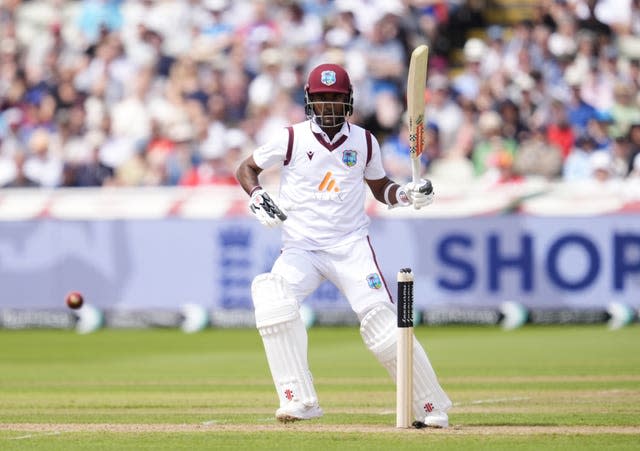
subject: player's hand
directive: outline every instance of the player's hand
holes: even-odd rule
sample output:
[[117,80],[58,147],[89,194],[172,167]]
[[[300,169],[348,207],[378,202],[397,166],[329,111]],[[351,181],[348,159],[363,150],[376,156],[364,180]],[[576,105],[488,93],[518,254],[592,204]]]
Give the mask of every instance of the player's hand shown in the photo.
[[260,222],[262,224],[271,228],[279,225],[288,218],[285,213],[276,205],[268,194],[262,189],[260,189],[255,191],[251,197],[249,208]]
[[412,204],[416,210],[429,205],[433,202],[434,193],[431,181],[422,179],[418,182],[410,182],[403,186],[402,189],[406,194],[411,204]]

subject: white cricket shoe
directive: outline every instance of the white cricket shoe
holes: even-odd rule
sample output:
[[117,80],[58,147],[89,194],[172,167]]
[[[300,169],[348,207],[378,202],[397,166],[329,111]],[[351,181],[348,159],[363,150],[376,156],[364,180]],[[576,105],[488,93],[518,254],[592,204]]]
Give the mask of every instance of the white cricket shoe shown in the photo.
[[435,410],[426,415],[423,421],[424,427],[439,428],[446,428],[449,426],[448,417],[447,413],[443,411]]
[[298,401],[291,401],[284,406],[279,408],[276,412],[276,419],[281,422],[284,423],[292,422],[302,420],[307,420],[320,417],[323,415],[323,411],[318,404],[306,405]]

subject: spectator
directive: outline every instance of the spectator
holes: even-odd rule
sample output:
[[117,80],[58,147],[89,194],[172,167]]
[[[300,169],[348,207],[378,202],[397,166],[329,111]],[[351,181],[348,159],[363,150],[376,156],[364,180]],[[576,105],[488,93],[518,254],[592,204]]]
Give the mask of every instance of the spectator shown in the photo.
[[321,19],[317,16],[312,14],[305,14],[303,7],[298,2],[291,2],[285,6],[280,22],[283,36],[282,42],[287,47],[303,47],[312,48],[318,45],[322,38],[323,27]]
[[[470,158],[474,143],[475,137],[478,132],[477,128],[478,110],[474,102],[467,99],[460,99],[462,115],[461,124],[456,130],[452,145],[447,148],[443,146],[443,158],[466,159]],[[440,138],[442,142],[444,138]]]
[[240,25],[237,31],[245,62],[244,68],[251,77],[256,76],[260,71],[260,54],[265,47],[277,47],[281,43],[282,31],[279,23],[272,19],[267,0],[258,0],[250,2],[251,8],[248,19],[243,21]]
[[233,36],[235,29],[231,22],[226,16],[229,6],[229,0],[204,0],[203,5],[209,16],[200,27],[200,36],[202,40],[201,46],[205,47],[210,54],[215,54],[221,52],[225,52],[233,45]]
[[561,101],[556,99],[552,102],[551,107],[549,123],[547,130],[547,135],[548,141],[559,148],[562,153],[563,159],[566,159],[570,153],[574,143],[575,135],[568,118],[568,113],[564,105]]
[[222,87],[220,91],[224,98],[225,112],[225,118],[232,124],[236,124],[245,118],[248,110],[248,87],[249,81],[246,74],[237,68],[232,67],[222,75]]
[[615,75],[608,70],[603,70],[604,66],[610,64],[608,56],[601,56],[599,59],[593,62],[590,69],[585,76],[581,86],[581,96],[584,101],[593,106],[596,110],[603,111],[609,111],[613,105],[613,90],[617,81]]
[[519,55],[528,53],[532,45],[533,23],[529,20],[522,20],[513,26],[511,39],[506,43],[504,51],[504,66],[507,71],[512,74],[517,70]]
[[35,182],[38,186],[50,188],[57,187],[62,184],[63,166],[63,161],[59,156],[54,154],[50,149],[51,139],[51,133],[44,128],[38,128],[32,134],[29,141],[29,153],[24,165],[24,174],[30,181]]
[[226,131],[225,140],[222,146],[216,147],[210,147],[204,146],[200,152],[202,159],[199,163],[184,173],[180,180],[179,184],[183,186],[199,186],[204,185],[233,186],[237,185],[237,180],[234,174],[236,168],[244,155],[244,150],[248,141],[246,134],[237,128]]
[[41,185],[35,180],[26,174],[25,169],[26,156],[24,152],[20,151],[14,155],[12,164],[5,168],[6,171],[2,187],[5,188],[17,188],[40,187]]
[[535,91],[536,82],[534,78],[527,74],[522,74],[513,80],[512,86],[514,90],[509,99],[517,105],[522,123],[525,128],[531,130],[541,126],[541,119],[544,102],[540,93]]
[[610,128],[613,123],[613,118],[608,112],[602,111],[597,111],[595,118],[591,119],[587,125],[587,133],[594,139],[596,146],[596,150],[601,150],[610,151],[611,149],[612,139],[610,135]]
[[87,63],[77,71],[74,80],[74,87],[82,93],[94,95],[103,100],[109,107],[122,98],[124,91],[130,80],[133,72],[133,67],[125,55],[118,34],[106,34],[96,45],[94,56],[86,55],[88,59]]
[[634,92],[629,84],[623,83],[618,83],[614,89],[614,98],[615,102],[611,110],[611,114],[613,123],[610,129],[611,133],[615,135],[625,135],[628,133],[630,124],[640,122],[640,107],[635,100]]
[[282,56],[280,50],[269,47],[263,50],[260,54],[260,64],[261,72],[249,83],[248,90],[249,104],[254,107],[264,107],[274,102],[281,89],[286,89],[286,78],[283,66]]
[[100,138],[96,136],[92,139],[88,138],[85,144],[87,148],[89,148],[91,152],[88,158],[81,161],[67,163],[64,170],[65,176],[65,186],[78,187],[95,187],[108,185],[112,184],[114,173],[113,168],[107,166],[101,162],[99,158]]
[[397,96],[391,91],[385,90],[377,94],[375,100],[375,107],[372,113],[364,118],[363,125],[382,141],[386,140],[389,135],[393,132],[399,122],[402,115],[403,107],[400,103]]
[[[566,181],[572,181],[585,180],[591,178],[592,174],[592,168],[591,155],[595,154],[596,143],[589,135],[582,135],[576,140],[575,145],[564,163],[563,172],[563,179]],[[596,160],[596,163],[600,164],[602,160]]]
[[[605,6],[606,1],[592,0],[580,0],[576,6],[576,12],[579,18],[578,25],[581,29],[590,30],[600,37],[608,40],[612,34],[612,30],[610,26],[601,20],[606,11],[617,10],[624,18],[629,12],[629,2],[617,0],[614,5]],[[621,3],[627,2],[626,8]]]
[[498,25],[491,25],[487,30],[488,44],[486,54],[482,62],[482,69],[484,73],[491,74],[504,70],[505,49],[504,36],[504,28]]
[[586,129],[588,122],[596,116],[596,109],[590,104],[583,100],[581,93],[581,85],[583,77],[575,67],[569,67],[565,74],[565,80],[570,90],[568,99],[566,103],[567,117],[569,123],[574,129],[576,133],[582,134]]
[[121,0],[82,0],[78,20],[78,27],[85,41],[90,44],[96,44],[106,29],[107,32],[119,30],[122,25],[122,15],[120,10]]
[[591,154],[588,159],[590,170],[590,178],[599,182],[605,182],[613,178],[612,165],[612,159],[610,153],[596,151]]
[[496,162],[505,160],[501,157],[506,151],[512,158],[516,155],[517,145],[514,140],[503,137],[501,133],[501,117],[494,111],[485,111],[479,116],[478,124],[480,135],[478,140],[474,146],[471,157],[474,165],[476,175],[481,176],[485,174]]
[[[383,164],[387,173],[395,179],[408,181],[411,177],[411,166],[409,152],[410,146],[408,124],[408,119],[406,114],[404,114],[397,131],[389,136],[381,145],[381,152],[383,159]],[[426,167],[422,164],[423,171]]]
[[580,30],[577,34],[577,51],[569,67],[581,78],[585,76],[589,71],[598,50],[596,38],[596,35],[591,32],[584,30]]
[[552,180],[556,178],[561,174],[563,162],[561,150],[547,139],[546,127],[540,127],[530,132],[520,145],[514,163],[514,168],[516,172],[525,176],[537,176]]
[[24,116],[20,108],[15,107],[6,109],[0,116],[0,157],[12,158],[17,152],[23,150],[24,146],[24,142],[20,134]]
[[[535,15],[512,26],[504,24],[485,28],[485,36],[466,39],[469,25],[486,26],[477,5],[464,2],[353,1],[291,2],[208,0],[82,0],[75,2],[6,2],[0,6],[0,184],[22,176],[20,184],[45,183],[49,186],[174,184],[202,164],[202,152],[234,152],[223,145],[228,129],[243,129],[250,140],[260,143],[277,128],[302,115],[304,81],[310,67],[330,60],[348,66],[358,104],[352,119],[378,131],[382,145],[401,146],[400,120],[403,111],[408,53],[419,43],[431,44],[426,117],[433,125],[425,134],[439,138],[440,146],[431,154],[425,171],[433,172],[459,164],[464,175],[472,158],[479,175],[491,159],[478,156],[490,140],[478,132],[478,116],[493,110],[502,114],[501,141],[523,142],[512,155],[514,168],[524,176],[557,174],[555,150],[559,148],[564,159],[572,152],[575,136],[587,133],[612,157],[615,175],[626,160],[630,172],[640,146],[633,124],[640,121],[637,91],[640,87],[639,2],[635,0],[582,0],[540,2]],[[57,159],[63,169],[57,182],[54,177],[27,182],[18,169],[53,174]],[[464,68],[451,70],[451,45],[463,46]],[[30,145],[43,139],[44,130],[47,144],[31,155]],[[190,127],[189,138],[175,140],[179,128]],[[545,159],[544,169],[535,164],[536,155]],[[539,152],[546,142],[552,152]]]
[[628,175],[630,166],[632,162],[630,156],[630,146],[626,135],[618,135],[613,141],[611,147],[611,173],[614,178],[622,179]]
[[367,92],[359,95],[374,99],[370,105],[362,105],[366,108],[361,112],[364,117],[374,113],[375,107],[375,99],[379,93],[389,92],[396,97],[400,97],[405,84],[406,64],[404,47],[399,37],[399,26],[395,15],[390,13],[382,16],[374,22],[369,33],[360,37],[353,49],[365,56],[367,75],[369,80]]
[[425,127],[424,146],[422,157],[422,159],[427,168],[428,168],[436,161],[442,157],[442,151],[439,128],[434,122],[428,121]]
[[514,157],[512,153],[505,149],[493,153],[489,161],[489,167],[486,173],[483,177],[483,180],[490,185],[497,186],[520,183],[524,180],[521,174],[518,173],[514,164]]
[[628,153],[629,157],[629,167],[628,172],[632,172],[633,170],[637,169],[634,165],[637,159],[638,154],[640,154],[640,121],[632,124],[631,125],[627,136],[629,145]]
[[453,88],[458,94],[467,99],[472,100],[476,98],[480,90],[481,81],[484,77],[481,65],[486,52],[486,45],[480,38],[471,38],[465,43],[464,50],[464,71],[453,79]]
[[556,57],[561,57],[567,55],[574,55],[577,51],[576,35],[577,31],[576,18],[568,14],[563,14],[558,16],[556,23],[557,29],[549,36],[548,45],[550,52]]
[[436,73],[428,77],[427,85],[429,98],[426,104],[425,116],[438,127],[441,145],[443,149],[448,150],[454,147],[456,136],[463,122],[463,112],[459,105],[452,98],[448,79],[444,74]]
[[499,114],[500,114],[502,121],[501,133],[503,137],[513,140],[518,143],[528,134],[529,130],[528,128],[521,119],[518,105],[510,99],[506,99],[499,104],[497,108]]

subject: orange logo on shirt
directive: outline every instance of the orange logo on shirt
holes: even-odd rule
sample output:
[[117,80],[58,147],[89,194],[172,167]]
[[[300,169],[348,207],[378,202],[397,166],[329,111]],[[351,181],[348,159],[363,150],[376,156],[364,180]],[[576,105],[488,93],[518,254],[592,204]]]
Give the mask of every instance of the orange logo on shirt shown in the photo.
[[332,178],[332,172],[328,170],[319,186],[318,191],[339,192],[340,190],[336,183],[335,179]]

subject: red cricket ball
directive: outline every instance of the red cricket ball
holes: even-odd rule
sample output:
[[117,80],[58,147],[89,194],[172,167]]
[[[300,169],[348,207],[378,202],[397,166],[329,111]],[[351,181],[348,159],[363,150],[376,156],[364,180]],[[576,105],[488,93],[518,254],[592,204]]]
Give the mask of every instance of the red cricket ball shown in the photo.
[[73,291],[69,293],[68,293],[66,297],[66,303],[69,308],[74,309],[78,309],[82,306],[84,301],[83,297],[81,293],[77,291]]

